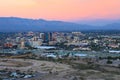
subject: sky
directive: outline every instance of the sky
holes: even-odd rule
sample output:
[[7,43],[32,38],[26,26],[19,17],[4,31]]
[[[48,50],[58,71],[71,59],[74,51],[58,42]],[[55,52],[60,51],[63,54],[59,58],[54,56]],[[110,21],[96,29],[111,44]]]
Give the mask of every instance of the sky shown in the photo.
[[39,18],[51,20],[61,20],[68,21],[83,20],[100,19],[119,19],[120,17],[120,0],[0,0],[0,17],[15,17],[30,18],[39,19]]

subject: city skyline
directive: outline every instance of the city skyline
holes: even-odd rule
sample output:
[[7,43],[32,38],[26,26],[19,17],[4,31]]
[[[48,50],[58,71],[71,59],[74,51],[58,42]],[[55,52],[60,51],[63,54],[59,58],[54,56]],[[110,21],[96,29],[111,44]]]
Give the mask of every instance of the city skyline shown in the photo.
[[38,19],[40,18],[50,20],[57,20],[70,21],[81,20],[88,19],[86,20],[97,19],[119,19],[120,13],[120,8],[119,10],[120,5],[120,1],[118,0],[59,0],[61,1],[53,0],[4,0],[0,0],[0,12],[1,10],[0,16],[3,17],[10,17],[8,16],[18,17],[29,18]]

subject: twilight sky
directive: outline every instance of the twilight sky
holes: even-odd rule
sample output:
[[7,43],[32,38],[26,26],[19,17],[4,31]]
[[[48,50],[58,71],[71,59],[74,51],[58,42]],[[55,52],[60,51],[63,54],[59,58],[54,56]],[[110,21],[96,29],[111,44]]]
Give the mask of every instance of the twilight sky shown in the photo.
[[74,20],[91,19],[116,19],[120,18],[120,0],[0,0],[0,16],[2,17],[6,16],[4,17],[12,16],[16,17],[33,18],[40,18],[54,20],[61,20],[70,21]]

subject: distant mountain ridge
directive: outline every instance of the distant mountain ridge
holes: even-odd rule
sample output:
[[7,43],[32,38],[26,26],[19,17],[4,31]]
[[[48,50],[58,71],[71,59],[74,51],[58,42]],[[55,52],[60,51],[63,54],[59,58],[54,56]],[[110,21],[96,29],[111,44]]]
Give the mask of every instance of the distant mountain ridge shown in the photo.
[[111,29],[109,30],[113,29],[116,30],[114,29],[118,30],[119,29],[120,31],[120,23],[108,24],[110,25],[102,26],[94,26],[79,24],[69,22],[57,21],[49,21],[41,19],[28,19],[24,18],[10,17],[0,17],[0,32],[11,32],[26,31],[44,31],[42,32],[49,31],[74,31],[89,30],[100,30],[98,29],[103,30],[107,30]]
[[120,19],[90,19],[92,20],[89,19],[87,20],[79,20],[73,21],[74,23],[87,24],[93,26],[99,26],[97,25],[101,26],[104,26],[108,24],[115,23],[119,23],[120,21]]

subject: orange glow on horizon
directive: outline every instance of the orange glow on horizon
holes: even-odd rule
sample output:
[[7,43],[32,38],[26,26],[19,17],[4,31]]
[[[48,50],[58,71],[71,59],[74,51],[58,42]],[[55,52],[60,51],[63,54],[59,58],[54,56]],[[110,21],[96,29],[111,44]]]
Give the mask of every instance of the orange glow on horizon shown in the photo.
[[33,18],[54,19],[52,20],[69,20],[84,19],[88,19],[105,18],[120,18],[120,0],[0,0],[0,16],[14,16],[18,17]]

